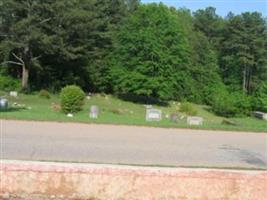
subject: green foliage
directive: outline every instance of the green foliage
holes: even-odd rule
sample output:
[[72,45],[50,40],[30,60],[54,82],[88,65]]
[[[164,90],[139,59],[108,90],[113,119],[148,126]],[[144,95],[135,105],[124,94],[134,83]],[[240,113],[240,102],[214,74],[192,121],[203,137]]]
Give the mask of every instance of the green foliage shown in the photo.
[[229,85],[232,91],[241,90],[245,93],[250,95],[253,94],[258,87],[261,82],[267,80],[267,26],[266,21],[260,13],[255,12],[251,13],[247,12],[240,15],[233,16],[233,14],[229,14],[227,19],[223,37],[221,44],[220,67],[221,67],[222,75],[224,78],[224,82]]
[[193,13],[194,19],[194,26],[195,30],[202,32],[208,39],[211,44],[213,45],[214,49],[218,49],[220,44],[220,41],[222,36],[224,25],[224,23],[223,18],[216,14],[216,8],[212,7],[208,7],[204,9],[200,9]]
[[227,90],[218,92],[216,96],[215,95],[213,101],[212,106],[212,110],[217,114],[221,116],[228,117],[240,116],[244,116],[249,114],[251,110],[251,101],[249,97],[241,93],[237,92],[230,94]]
[[10,91],[14,90],[17,91],[21,89],[21,86],[20,81],[9,76],[6,76],[0,75],[0,90],[5,91]]
[[187,102],[182,102],[180,106],[179,111],[187,114],[188,115],[193,116],[197,115],[197,111],[191,103]]
[[116,40],[116,48],[114,54],[112,55],[113,59],[112,68],[111,68],[114,91],[118,93],[131,93],[136,95],[154,97],[161,99],[172,99],[184,96],[190,90],[188,86],[192,80],[188,70],[186,70],[189,65],[189,45],[186,36],[179,23],[177,17],[167,7],[162,4],[150,4],[146,5],[141,5],[138,10],[129,17],[118,34]]
[[264,83],[258,90],[255,95],[253,101],[253,107],[256,111],[257,110],[264,112],[267,112],[267,83]]
[[[266,93],[262,83],[267,81],[267,25],[266,20],[262,14],[255,12],[248,12],[237,15],[230,14],[225,18],[218,16],[215,8],[209,7],[205,9],[198,10],[191,15],[191,10],[170,8],[161,4],[141,4],[139,0],[59,0],[55,1],[33,0],[22,1],[14,0],[2,0],[0,4],[0,73],[8,76],[0,78],[0,90],[20,90],[19,82],[8,77],[25,78],[30,85],[27,91],[34,90],[38,91],[43,87],[57,93],[64,85],[75,84],[89,91],[131,95],[164,101],[169,100],[185,100],[198,103],[212,105],[217,112],[226,115],[246,114],[248,109],[248,100],[241,95],[239,102],[229,94],[224,92],[226,85],[230,93],[240,92],[253,97],[253,109],[266,111]],[[216,97],[219,93],[225,94],[225,99]],[[225,114],[223,110],[224,103],[229,108]],[[216,106],[212,99],[217,99]]]
[[80,87],[74,85],[70,85],[65,87],[61,90],[60,97],[62,111],[65,113],[75,113],[81,110],[83,105],[84,105],[85,94]]
[[48,93],[50,92],[44,89],[42,89],[39,93],[39,97],[47,99],[50,99],[51,97],[50,93]]

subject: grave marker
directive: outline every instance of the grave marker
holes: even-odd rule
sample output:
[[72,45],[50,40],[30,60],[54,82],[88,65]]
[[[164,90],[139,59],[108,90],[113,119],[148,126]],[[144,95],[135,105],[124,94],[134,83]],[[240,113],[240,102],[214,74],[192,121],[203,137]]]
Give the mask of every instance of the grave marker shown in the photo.
[[90,115],[89,113],[90,117],[90,118],[95,119],[97,119],[99,114],[99,110],[98,106],[94,105],[92,105],[90,109]]
[[146,121],[161,121],[162,115],[162,111],[158,109],[149,108],[151,109],[147,109],[146,112]]

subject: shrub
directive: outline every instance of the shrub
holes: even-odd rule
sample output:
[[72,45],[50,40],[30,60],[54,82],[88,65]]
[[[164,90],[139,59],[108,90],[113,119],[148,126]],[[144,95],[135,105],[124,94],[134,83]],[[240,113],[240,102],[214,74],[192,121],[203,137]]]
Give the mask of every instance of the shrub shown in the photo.
[[197,110],[195,109],[191,103],[187,102],[182,102],[180,106],[180,112],[183,112],[187,114],[188,115],[193,116],[197,114]]
[[50,93],[46,90],[42,89],[39,93],[39,97],[47,99],[50,99],[51,98]]
[[61,108],[64,113],[73,113],[77,112],[81,110],[83,105],[84,105],[85,94],[80,87],[73,85],[69,85],[71,86],[67,86],[62,89],[60,94]]
[[253,101],[253,107],[256,111],[257,110],[264,112],[267,112],[267,83],[266,83],[262,85],[258,90],[254,96]]
[[225,91],[221,91],[214,97],[212,105],[212,110],[217,114],[221,116],[227,117],[231,117],[238,116],[248,115],[251,110],[251,103],[250,98],[243,94],[238,92],[231,94],[229,92]]
[[21,88],[21,86],[20,81],[9,76],[6,76],[0,75],[0,90],[5,91],[20,90]]

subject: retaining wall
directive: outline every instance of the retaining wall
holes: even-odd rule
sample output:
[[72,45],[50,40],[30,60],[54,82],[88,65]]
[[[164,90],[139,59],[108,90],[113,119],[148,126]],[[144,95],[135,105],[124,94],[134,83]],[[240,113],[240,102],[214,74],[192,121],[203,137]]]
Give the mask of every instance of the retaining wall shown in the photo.
[[131,167],[125,166],[101,165],[72,164],[10,161],[2,161],[1,165],[0,178],[1,185],[0,194],[2,198],[21,197],[26,200],[45,198],[57,199],[90,200],[88,199],[107,200],[267,200],[267,171],[245,171],[223,170],[194,169],[168,168]]

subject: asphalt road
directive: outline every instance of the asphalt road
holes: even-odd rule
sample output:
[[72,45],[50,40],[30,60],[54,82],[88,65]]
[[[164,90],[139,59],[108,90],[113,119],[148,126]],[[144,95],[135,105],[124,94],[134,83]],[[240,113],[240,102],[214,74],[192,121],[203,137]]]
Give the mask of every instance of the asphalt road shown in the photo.
[[256,168],[267,169],[267,133],[251,133],[216,131],[181,129],[171,129],[155,128],[123,126],[63,123],[39,122],[9,121],[1,120],[1,159],[24,160],[79,162],[102,163],[149,165],[166,166],[209,167],[250,168]]

